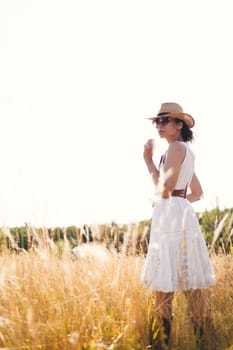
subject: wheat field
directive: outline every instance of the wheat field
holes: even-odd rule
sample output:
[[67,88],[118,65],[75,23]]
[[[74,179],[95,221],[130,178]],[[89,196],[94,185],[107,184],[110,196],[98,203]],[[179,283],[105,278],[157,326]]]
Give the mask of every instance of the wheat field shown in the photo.
[[[0,259],[1,266],[0,275],[0,349],[39,349],[48,350],[121,349],[149,349],[148,334],[150,316],[154,299],[153,293],[142,288],[140,282],[140,273],[145,256],[126,255],[107,250],[102,245],[94,244],[83,245],[79,252],[78,257],[73,255],[67,241],[60,253],[57,249],[38,247],[31,251],[18,253],[6,251],[1,254]],[[216,285],[210,292],[213,317],[216,329],[215,337],[218,341],[213,349],[233,349],[233,255],[219,255],[212,257],[216,275]],[[189,318],[186,300],[182,293],[177,293],[174,300],[174,308],[170,349],[193,350],[197,348],[195,338]]]

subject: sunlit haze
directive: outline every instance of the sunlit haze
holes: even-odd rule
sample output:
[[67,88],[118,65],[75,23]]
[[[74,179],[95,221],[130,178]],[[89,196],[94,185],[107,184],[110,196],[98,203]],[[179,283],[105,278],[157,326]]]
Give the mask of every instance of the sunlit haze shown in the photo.
[[62,226],[109,222],[128,222],[150,218],[152,213],[151,200],[154,189],[142,157],[143,146],[148,138],[154,138],[156,143],[155,163],[168,145],[157,136],[156,130],[146,118],[155,115],[162,102],[179,102],[195,119],[195,141],[192,145],[196,156],[196,171],[205,193],[204,199],[193,205],[196,211],[211,209],[218,205],[222,208],[232,207],[233,189],[232,142],[233,118],[232,95],[233,76],[232,21],[231,1],[183,0],[165,0],[147,1],[116,0],[83,1],[69,0],[12,1],[1,0],[0,5],[0,129],[1,133],[0,142],[1,169],[0,178],[0,225],[15,226],[29,222],[36,226]]

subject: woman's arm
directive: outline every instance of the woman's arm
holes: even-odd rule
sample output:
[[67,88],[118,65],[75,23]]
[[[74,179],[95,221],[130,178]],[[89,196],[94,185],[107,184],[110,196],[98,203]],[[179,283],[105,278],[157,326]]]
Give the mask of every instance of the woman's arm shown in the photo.
[[174,142],[169,145],[169,147],[165,161],[164,166],[164,177],[161,184],[162,192],[162,198],[168,198],[171,194],[174,189],[177,182],[180,170],[181,165],[185,157],[186,149],[184,145],[182,143]]
[[196,174],[194,173],[191,181],[189,187],[191,191],[192,192],[187,195],[187,200],[188,198],[189,202],[193,202],[201,199],[202,195],[203,195],[203,191],[200,183],[198,178]]
[[155,140],[149,139],[145,145],[144,146],[144,151],[143,155],[145,163],[146,163],[148,170],[151,175],[153,181],[155,185],[157,185],[159,180],[160,173],[153,161],[153,154],[155,146],[154,141]]

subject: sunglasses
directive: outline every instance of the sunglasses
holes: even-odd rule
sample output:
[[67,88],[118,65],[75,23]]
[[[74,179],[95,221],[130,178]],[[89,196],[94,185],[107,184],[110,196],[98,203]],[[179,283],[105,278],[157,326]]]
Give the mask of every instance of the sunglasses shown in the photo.
[[159,125],[165,126],[173,119],[170,117],[162,117],[160,118],[154,119],[152,122],[153,126],[157,127]]

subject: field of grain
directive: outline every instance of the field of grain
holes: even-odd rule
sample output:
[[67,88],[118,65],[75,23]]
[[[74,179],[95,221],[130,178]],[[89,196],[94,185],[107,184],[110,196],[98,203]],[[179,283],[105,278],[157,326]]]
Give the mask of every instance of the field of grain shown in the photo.
[[[144,256],[126,255],[108,251],[101,245],[95,244],[82,245],[78,258],[73,256],[67,242],[61,251],[45,248],[38,248],[33,251],[17,253],[7,251],[0,256],[0,349],[28,349],[32,350],[41,349],[45,350],[123,349],[149,349],[148,336],[150,315],[155,295],[141,287],[139,278]],[[233,255],[212,256],[217,280],[214,288],[210,290],[213,317],[215,325],[215,334],[210,334],[217,340],[214,349],[233,349]],[[197,349],[194,335],[190,321],[186,299],[182,293],[178,293],[175,298],[170,349],[192,350]]]

